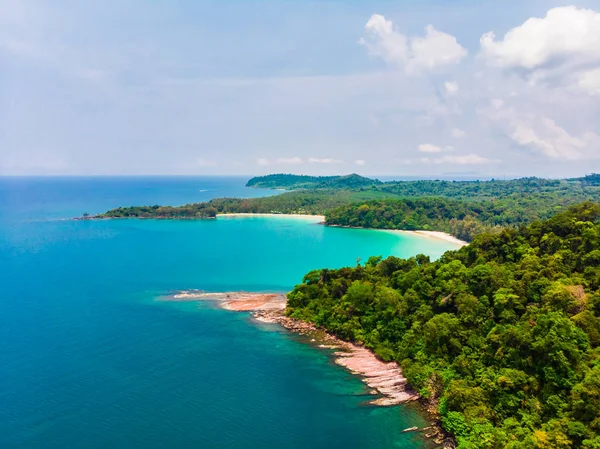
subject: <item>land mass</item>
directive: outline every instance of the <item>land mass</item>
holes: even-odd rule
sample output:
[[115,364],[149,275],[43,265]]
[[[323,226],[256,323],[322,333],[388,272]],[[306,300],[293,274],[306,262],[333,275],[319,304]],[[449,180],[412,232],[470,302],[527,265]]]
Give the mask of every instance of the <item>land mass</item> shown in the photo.
[[292,190],[311,189],[309,190],[320,189],[353,189],[382,184],[380,180],[363,177],[357,174],[353,174],[342,176],[315,176],[284,174],[274,174],[265,176],[254,177],[249,180],[246,185],[247,187]]
[[596,180],[600,175],[589,175],[583,178],[559,180],[528,178],[504,181],[403,181],[383,182],[355,175],[324,177],[289,175],[280,174],[254,178],[248,181],[250,187],[269,187],[294,190],[276,196],[257,198],[219,198],[206,202],[175,206],[136,206],[113,209],[91,218],[214,219],[219,214],[292,214],[325,215],[325,225],[413,231],[442,231],[464,241],[470,241],[479,234],[489,232],[501,232],[505,227],[518,228],[538,220],[547,219],[559,212],[567,210],[569,206],[586,201],[600,202],[600,183]]
[[313,323],[342,339],[371,349],[382,361],[398,362],[411,386],[436,409],[446,430],[456,436],[460,448],[600,448],[600,204],[583,203],[544,221],[535,221],[528,226],[478,235],[467,247],[445,253],[437,262],[421,255],[408,259],[372,257],[364,265],[333,270],[322,269],[309,272],[288,296],[286,316]]

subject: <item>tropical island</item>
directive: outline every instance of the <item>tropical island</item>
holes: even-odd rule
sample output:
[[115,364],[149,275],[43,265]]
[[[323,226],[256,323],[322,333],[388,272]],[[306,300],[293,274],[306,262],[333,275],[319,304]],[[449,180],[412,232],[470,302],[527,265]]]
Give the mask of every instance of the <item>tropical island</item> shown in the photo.
[[[455,437],[459,448],[600,448],[600,184],[598,175],[562,180],[530,178],[506,181],[460,182],[436,181],[383,182],[355,175],[325,178],[288,175],[273,175],[249,180],[248,186],[292,190],[274,197],[246,199],[223,198],[179,207],[161,206],[118,208],[93,218],[206,218],[228,213],[325,214],[325,225],[386,229],[443,231],[472,242],[457,251],[448,251],[436,262],[421,254],[409,259],[372,257],[364,264],[335,270],[321,269],[312,270],[288,295],[283,316],[292,322],[307,323],[346,343],[368,349],[383,363],[397,363],[408,383],[437,416],[444,430]],[[385,378],[384,382],[397,385],[401,380]]]

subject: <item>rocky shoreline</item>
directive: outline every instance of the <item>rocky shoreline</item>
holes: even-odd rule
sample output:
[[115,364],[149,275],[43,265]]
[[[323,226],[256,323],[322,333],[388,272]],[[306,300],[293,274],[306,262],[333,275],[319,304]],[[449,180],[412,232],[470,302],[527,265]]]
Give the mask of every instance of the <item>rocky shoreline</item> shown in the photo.
[[434,424],[424,428],[413,428],[405,429],[406,432],[418,431],[425,432],[425,436],[445,448],[454,448],[454,441],[440,428],[436,404],[427,402],[407,386],[407,382],[399,365],[395,362],[384,362],[378,359],[375,354],[365,347],[341,340],[310,323],[285,316],[285,310],[287,299],[285,294],[237,292],[213,293],[192,290],[179,292],[163,299],[177,301],[190,301],[209,300],[218,301],[219,305],[226,310],[250,312],[253,319],[259,322],[277,324],[295,334],[302,336],[319,348],[333,350],[333,361],[356,375],[370,388],[370,394],[378,397],[367,402],[375,406],[392,406],[417,401],[425,408]]
[[252,312],[252,316],[258,321],[270,323],[276,323],[293,332],[300,335],[311,336],[317,342],[319,347],[336,350],[333,354],[335,363],[345,368],[352,373],[361,377],[364,383],[381,397],[368,402],[373,405],[386,406],[396,405],[407,402],[418,400],[420,396],[406,388],[406,379],[396,362],[383,362],[376,358],[372,352],[365,348],[351,343],[345,342],[319,329],[311,323],[293,319],[284,315],[282,310],[264,310],[260,309]]

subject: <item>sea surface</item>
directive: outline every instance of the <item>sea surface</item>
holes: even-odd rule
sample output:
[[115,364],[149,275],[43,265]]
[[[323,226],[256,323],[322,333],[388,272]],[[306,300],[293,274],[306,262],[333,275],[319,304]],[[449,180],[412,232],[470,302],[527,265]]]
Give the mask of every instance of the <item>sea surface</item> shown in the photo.
[[372,255],[410,256],[422,252],[436,258],[453,245],[442,241],[375,231],[326,228],[310,220],[287,218],[223,218],[201,221],[113,220],[75,222],[71,217],[119,206],[154,204],[182,204],[224,196],[264,196],[279,192],[244,188],[246,178],[228,177],[164,178],[156,177],[104,178],[0,178],[0,449],[128,448],[404,448],[425,447],[418,434],[400,432],[405,428],[425,423],[416,405],[385,408],[365,406],[366,390],[361,381],[332,363],[327,351],[311,347],[277,326],[253,323],[248,314],[223,311],[210,302],[161,302],[156,299],[179,289],[270,291],[289,291],[312,268],[349,266]]

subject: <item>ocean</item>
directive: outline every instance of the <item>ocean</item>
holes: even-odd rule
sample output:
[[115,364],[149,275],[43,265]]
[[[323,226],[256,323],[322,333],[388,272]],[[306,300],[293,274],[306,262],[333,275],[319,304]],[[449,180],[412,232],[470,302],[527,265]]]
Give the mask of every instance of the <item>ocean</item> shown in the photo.
[[331,362],[328,351],[314,348],[278,326],[254,323],[248,314],[225,311],[208,302],[164,302],[156,299],[179,289],[199,289],[209,291],[289,291],[312,268],[348,266],[372,255],[410,256],[422,252],[436,258],[453,245],[447,242],[377,231],[327,228],[308,220],[279,217],[233,218],[199,221],[122,220],[75,221],[70,218],[119,206],[154,204],[183,204],[218,197],[273,195],[280,192],[245,188],[246,177],[94,177],[90,178],[0,178],[0,447],[4,449],[125,448],[403,448],[426,447],[421,435],[401,432],[405,428],[426,423],[417,405],[380,408],[364,405],[370,397],[361,381]]

